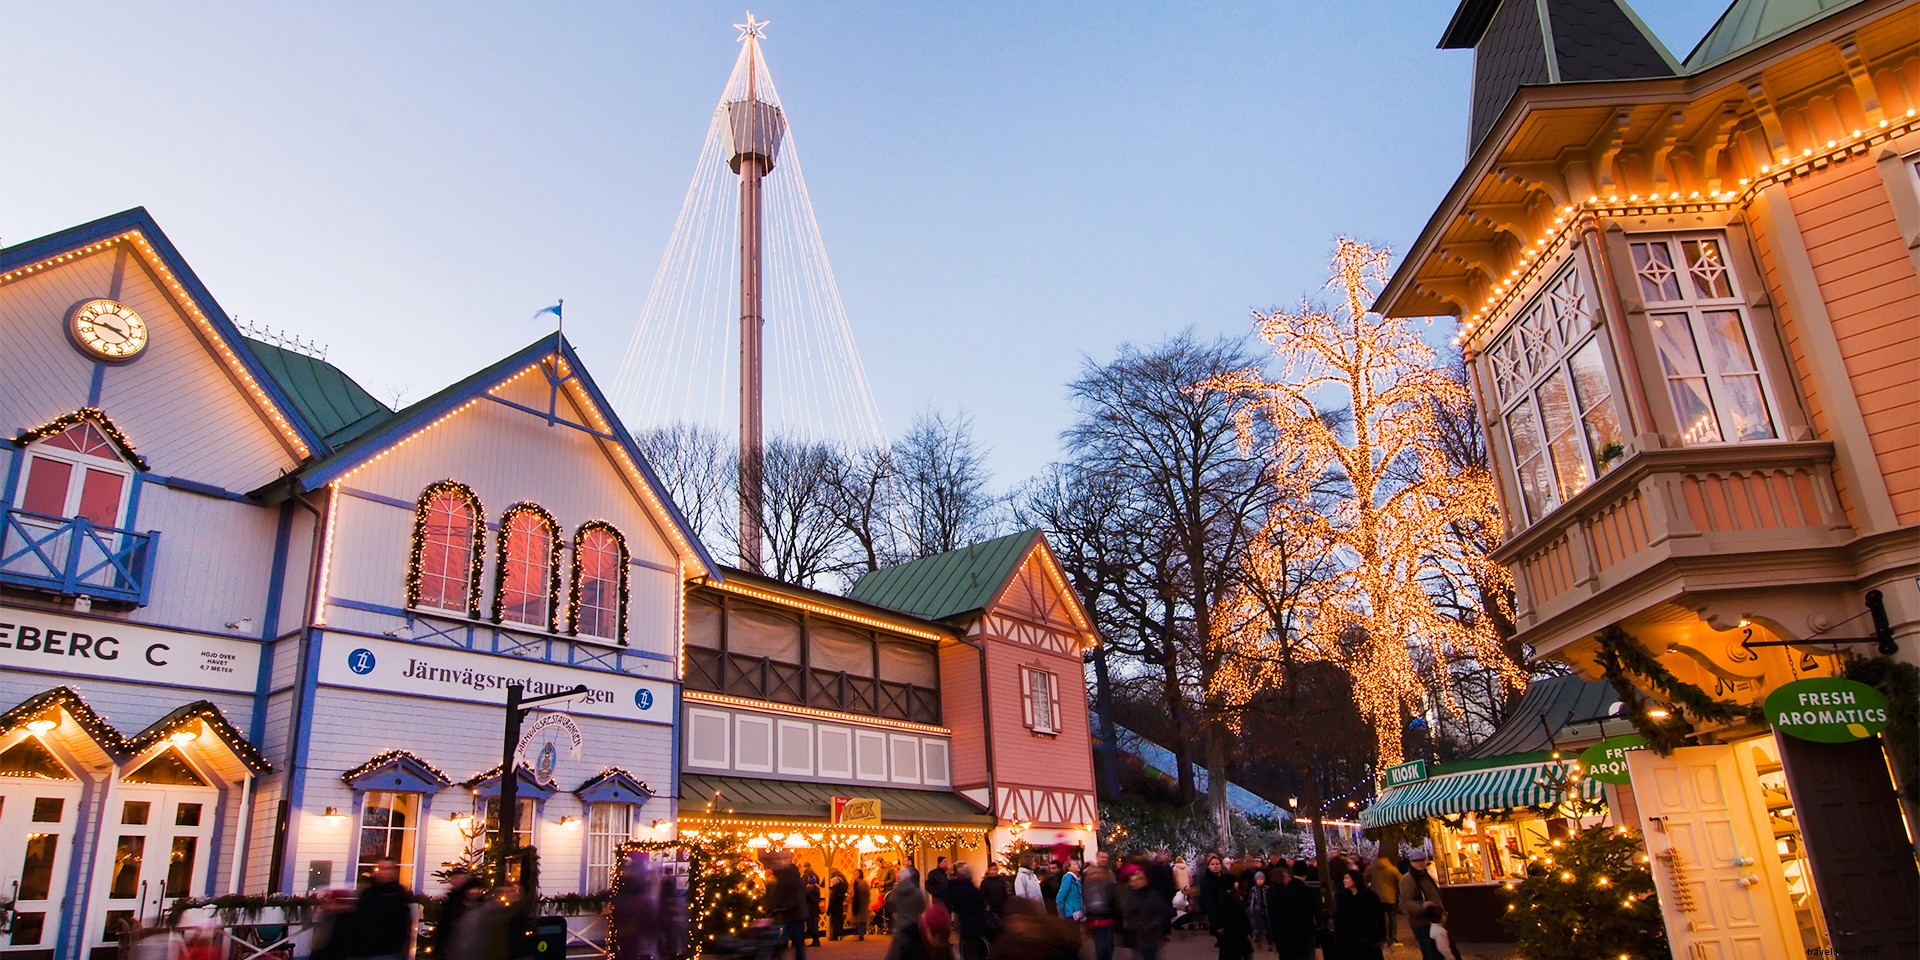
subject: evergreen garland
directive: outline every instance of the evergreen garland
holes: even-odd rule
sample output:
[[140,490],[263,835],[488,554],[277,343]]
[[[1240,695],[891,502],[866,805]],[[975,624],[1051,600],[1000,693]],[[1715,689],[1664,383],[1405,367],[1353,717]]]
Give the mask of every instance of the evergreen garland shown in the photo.
[[1529,860],[1526,879],[1505,884],[1510,902],[1502,922],[1516,938],[1519,954],[1532,960],[1592,960],[1597,957],[1650,960],[1671,955],[1642,838],[1624,827],[1598,827],[1554,842],[1544,855]]
[[504,605],[508,574],[512,528],[517,517],[523,514],[531,515],[538,520],[547,538],[548,548],[547,568],[548,580],[546,595],[548,599],[546,622],[542,628],[549,632],[557,632],[559,611],[557,607],[561,584],[562,545],[559,526],[552,514],[538,504],[520,501],[510,506],[503,512],[497,536],[497,554],[495,588],[492,605],[492,620],[496,623],[504,623]]
[[1920,667],[1884,656],[1850,661],[1844,673],[1845,678],[1875,687],[1887,697],[1890,705],[1889,723],[1883,736],[1903,796],[1911,803],[1920,802]]
[[[1743,705],[1717,699],[1698,687],[1678,678],[1654,657],[1641,649],[1621,627],[1613,624],[1598,634],[1599,650],[1595,658],[1621,701],[1624,715],[1658,755],[1666,756],[1685,744],[1695,730],[1689,718],[1724,724],[1743,719],[1755,723],[1764,722],[1764,712],[1758,705]],[[1629,674],[1643,679],[1649,687],[1677,708],[1666,718],[1657,719],[1646,715],[1646,703]]]

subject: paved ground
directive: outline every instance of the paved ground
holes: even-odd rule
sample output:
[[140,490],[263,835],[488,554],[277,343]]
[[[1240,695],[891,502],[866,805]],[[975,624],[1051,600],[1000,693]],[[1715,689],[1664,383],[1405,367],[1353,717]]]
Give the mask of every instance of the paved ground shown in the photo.
[[[881,937],[871,936],[864,942],[850,940],[838,942],[824,941],[821,947],[808,949],[808,960],[883,960],[886,950],[886,941]],[[1211,936],[1198,933],[1176,933],[1174,938],[1161,953],[1162,960],[1216,960],[1218,955]],[[1516,953],[1511,945],[1462,944],[1459,949],[1463,960],[1514,960]],[[1410,944],[1403,944],[1386,952],[1387,960],[1419,960],[1418,950]],[[1258,950],[1253,960],[1275,960],[1275,954],[1270,950]],[[1133,960],[1132,952],[1121,948],[1117,953],[1117,960]],[[1403,938],[1409,936],[1403,926],[1400,932]],[[1086,956],[1091,957],[1091,947],[1085,951]]]

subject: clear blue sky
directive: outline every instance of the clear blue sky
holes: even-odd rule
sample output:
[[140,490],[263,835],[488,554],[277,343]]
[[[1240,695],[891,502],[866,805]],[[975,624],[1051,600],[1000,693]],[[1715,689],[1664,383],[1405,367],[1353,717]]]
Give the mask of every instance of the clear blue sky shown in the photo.
[[[1003,486],[1043,467],[1070,417],[1064,387],[1083,361],[1182,328],[1244,333],[1249,309],[1292,301],[1320,282],[1333,239],[1342,232],[1399,248],[1410,242],[1462,165],[1471,53],[1433,49],[1454,4],[1431,2],[1172,4],[751,4],[771,25],[765,49],[802,149],[814,204],[886,427],[896,433],[926,404],[970,411]],[[532,311],[565,296],[569,332],[601,380],[612,381],[689,180],[712,109],[735,57],[740,3],[206,3],[9,4],[0,38],[0,74],[11,94],[0,136],[0,242],[12,244],[132,206],[147,205],[229,312],[331,345],[330,358],[374,391],[416,399],[533,339]],[[1635,8],[1681,57],[1724,9],[1719,1],[1641,0]]]

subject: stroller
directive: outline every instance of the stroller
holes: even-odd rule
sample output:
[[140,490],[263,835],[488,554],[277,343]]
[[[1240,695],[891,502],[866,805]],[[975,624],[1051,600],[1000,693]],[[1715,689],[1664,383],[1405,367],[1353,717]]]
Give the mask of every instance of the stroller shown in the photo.
[[733,958],[737,960],[773,960],[783,952],[787,945],[783,927],[767,918],[754,921],[737,935],[719,938],[704,954],[709,956]]

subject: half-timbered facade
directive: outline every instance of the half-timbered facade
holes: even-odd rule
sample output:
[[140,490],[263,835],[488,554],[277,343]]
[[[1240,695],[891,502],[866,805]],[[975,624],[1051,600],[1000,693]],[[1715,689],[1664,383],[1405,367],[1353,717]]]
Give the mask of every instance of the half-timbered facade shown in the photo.
[[242,336],[143,209],[0,250],[0,402],[11,440],[0,450],[0,877],[13,911],[0,955],[23,959],[115,956],[127,927],[155,921],[182,898],[349,887],[374,858],[393,856],[414,888],[432,890],[430,872],[473,851],[500,795],[504,687],[520,683],[531,695],[586,685],[559,716],[534,714],[518,775],[521,839],[541,845],[543,893],[604,890],[615,844],[672,834],[683,583],[718,576],[566,341],[547,336],[419,403],[392,411],[324,360]]
[[[1475,50],[1471,156],[1376,305],[1391,316],[1458,316],[1508,531],[1497,555],[1514,572],[1520,642],[1594,676],[1610,668],[1646,698],[1630,708],[1691,721],[1689,744],[1663,756],[1641,749],[1627,753],[1676,955],[1815,956],[1916,951],[1914,854],[1878,740],[1817,744],[1769,730],[1757,710],[1770,693],[1802,677],[1834,675],[1892,643],[1895,662],[1915,663],[1920,630],[1920,188],[1920,6],[1890,1],[1737,0],[1685,61],[1671,56],[1622,3],[1607,0],[1469,0],[1461,5],[1441,45]],[[1693,715],[1648,674],[1664,672],[1728,706],[1734,720]]]
[[999,823],[993,839],[996,850],[1015,840],[1041,846],[1063,843],[1090,851],[1097,847],[1097,809],[1082,654],[1099,639],[1040,531],[1029,530],[868,574],[853,586],[851,598],[953,626],[965,642],[942,648],[943,710],[953,734],[953,784],[957,791],[992,811]]

